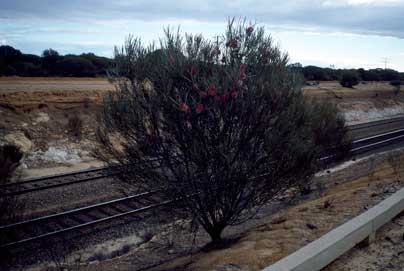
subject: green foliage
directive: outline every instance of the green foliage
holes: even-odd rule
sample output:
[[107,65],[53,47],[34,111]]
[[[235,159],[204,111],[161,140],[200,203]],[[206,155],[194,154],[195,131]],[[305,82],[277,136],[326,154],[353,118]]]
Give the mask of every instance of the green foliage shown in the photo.
[[[280,51],[271,38],[262,28],[230,21],[226,33],[213,40],[204,39],[201,35],[181,35],[167,30],[159,48],[143,45],[139,39],[130,37],[122,48],[116,48],[113,81],[117,86],[117,91],[110,94],[105,100],[98,133],[100,147],[98,151],[99,158],[122,170],[119,178],[138,187],[146,187],[151,190],[162,188],[162,198],[176,200],[176,208],[186,212],[206,230],[215,242],[220,240],[221,232],[226,226],[240,223],[254,214],[253,210],[310,178],[317,168],[319,156],[330,142],[339,141],[344,133],[336,133],[334,138],[324,139],[321,129],[328,131],[339,125],[344,128],[343,119],[333,113],[325,120],[319,108],[304,99],[300,86],[300,77],[287,68],[288,56]],[[150,158],[160,158],[151,163]]]
[[354,86],[359,84],[359,77],[355,71],[348,71],[344,72],[340,81],[341,86],[349,88],[351,88]]
[[[87,70],[76,70],[74,76],[93,76],[106,75],[112,64],[112,60],[108,58],[97,56],[92,53],[84,53],[78,56],[72,55],[62,56],[56,51],[52,49],[44,50],[42,57],[29,54],[24,54],[10,46],[0,46],[0,75],[37,76],[70,76],[71,71],[67,71],[58,65],[62,61],[64,57],[72,57],[72,56],[84,58],[92,63],[95,67],[95,71],[89,74]],[[303,74],[306,80],[322,81],[333,80],[340,80],[343,74],[347,70],[308,66],[304,67],[299,63],[287,65],[292,71]],[[362,68],[356,70],[361,80],[366,81],[389,81],[399,79],[404,80],[404,74],[390,69],[376,69],[366,70]],[[14,68],[15,63],[22,63],[29,66],[34,65],[34,69],[22,70]]]
[[76,56],[72,56],[68,55],[70,56],[65,56],[58,64],[58,68],[63,76],[76,76],[74,77],[81,76],[94,76],[96,72],[96,68],[92,63],[92,62],[85,58]]
[[394,70],[390,69],[379,69],[380,77],[382,81],[388,81],[399,80],[400,78],[400,73]]
[[360,77],[363,81],[380,81],[381,79],[380,74],[375,70],[370,70],[358,69],[358,73]]
[[63,56],[53,49],[44,50],[41,57],[30,54],[24,54],[10,46],[0,46],[0,75],[13,76],[15,75],[20,76],[75,76],[80,77],[105,76],[112,64],[112,60],[104,57],[97,56],[91,53],[83,54],[79,56],[75,55],[67,55]]
[[55,57],[59,57],[59,53],[55,50],[51,48],[47,49],[45,49],[42,54],[42,57],[46,58]]
[[313,66],[307,66],[303,68],[303,73],[304,77],[308,80],[312,80],[319,81],[326,80],[326,75],[323,69],[319,67]]
[[57,75],[58,73],[57,64],[60,59],[61,59],[58,52],[52,49],[46,49],[42,54],[42,67],[46,72],[47,74],[52,75]]

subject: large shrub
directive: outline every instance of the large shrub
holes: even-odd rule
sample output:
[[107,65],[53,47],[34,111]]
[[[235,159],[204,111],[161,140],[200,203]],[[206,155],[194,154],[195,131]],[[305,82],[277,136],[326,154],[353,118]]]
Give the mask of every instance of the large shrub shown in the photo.
[[359,78],[358,74],[354,71],[345,71],[342,75],[342,77],[340,81],[341,86],[349,88],[351,88],[354,86],[359,84]]
[[[100,145],[98,152],[100,158],[121,170],[120,178],[138,187],[146,187],[151,190],[161,189],[162,199],[174,199],[177,210],[185,211],[206,230],[214,242],[220,241],[222,230],[227,226],[242,222],[253,215],[256,208],[272,200],[303,181],[308,181],[317,168],[319,155],[325,148],[324,144],[339,142],[345,133],[339,133],[336,139],[325,140],[320,125],[337,127],[342,131],[345,123],[335,110],[327,119],[321,114],[320,105],[315,106],[303,98],[298,77],[287,68],[288,58],[273,42],[263,29],[231,21],[225,34],[213,40],[208,40],[200,36],[173,34],[168,30],[157,51],[153,46],[144,46],[139,39],[129,38],[122,48],[115,51],[116,64],[113,79],[118,89],[105,98],[98,134]],[[150,158],[159,158],[151,163]]]

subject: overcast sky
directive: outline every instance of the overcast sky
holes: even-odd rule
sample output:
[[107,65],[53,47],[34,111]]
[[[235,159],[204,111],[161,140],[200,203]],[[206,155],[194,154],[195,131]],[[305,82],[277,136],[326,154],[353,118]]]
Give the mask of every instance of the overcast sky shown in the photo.
[[305,65],[313,64],[323,66],[334,65],[338,68],[353,67],[363,67],[367,68],[384,67],[383,59],[388,58],[387,66],[404,72],[404,0],[269,0],[216,0],[200,1],[184,0],[174,1],[152,0],[0,0],[0,44],[8,44],[28,53],[40,54],[45,48],[53,48],[63,54],[72,53],[92,52],[111,57],[114,45],[121,45],[128,35],[140,36],[145,41],[155,40],[162,36],[164,26],[181,26],[182,32],[193,33],[203,33],[207,38],[223,33],[228,17],[244,17],[265,27],[284,50],[288,52],[292,62],[300,62]]

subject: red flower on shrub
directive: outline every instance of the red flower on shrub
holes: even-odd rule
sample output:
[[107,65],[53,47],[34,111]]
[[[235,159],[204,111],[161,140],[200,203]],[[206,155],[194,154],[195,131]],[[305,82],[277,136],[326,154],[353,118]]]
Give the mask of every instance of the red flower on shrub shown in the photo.
[[186,113],[190,113],[190,109],[189,106],[184,103],[180,103],[180,110]]
[[204,110],[204,108],[203,104],[199,103],[198,103],[196,108],[196,112],[199,114],[200,113]]
[[193,75],[197,74],[198,70],[197,67],[193,66],[192,66],[190,70],[191,75]]
[[237,86],[240,87],[243,85],[243,82],[240,78],[237,82]]
[[209,96],[215,96],[216,94],[216,86],[213,84],[212,83],[209,87],[207,92]]
[[239,71],[240,75],[240,79],[242,80],[246,80],[247,76],[245,72],[245,66],[242,64],[241,63]]
[[175,58],[174,57],[170,55],[169,57],[169,61],[171,65],[174,64],[175,60]]
[[155,142],[155,137],[152,135],[147,135],[147,142],[150,144],[154,144]]
[[229,97],[230,96],[228,92],[226,92],[226,93],[222,95],[221,99],[223,103],[226,103],[228,101]]
[[247,35],[251,35],[252,31],[253,33],[254,28],[251,26],[249,26],[246,30]]
[[233,38],[229,40],[226,44],[227,47],[233,48],[233,49],[237,47],[237,40]]
[[233,90],[231,94],[232,98],[235,99],[238,97],[238,92],[235,90]]

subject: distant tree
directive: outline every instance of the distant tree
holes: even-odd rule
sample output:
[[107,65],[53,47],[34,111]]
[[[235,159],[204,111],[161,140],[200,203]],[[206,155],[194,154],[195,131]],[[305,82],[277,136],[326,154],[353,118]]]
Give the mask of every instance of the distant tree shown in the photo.
[[379,69],[378,72],[379,70],[380,77],[382,81],[389,81],[398,80],[400,79],[400,75],[399,72],[396,71],[391,69]]
[[50,75],[57,75],[59,71],[57,69],[57,63],[60,59],[59,53],[55,50],[51,49],[47,49],[43,51],[42,56],[42,68]]
[[381,79],[379,73],[378,74],[377,70],[369,70],[359,69],[359,73],[362,80],[365,81],[380,81]]
[[[337,110],[330,113],[332,117],[325,118],[314,105],[303,97],[298,78],[287,66],[288,59],[265,33],[263,28],[254,28],[243,23],[237,24],[231,21],[224,36],[213,41],[207,40],[200,36],[186,36],[184,41],[181,36],[167,31],[160,48],[146,47],[137,39],[129,38],[122,49],[116,49],[114,81],[118,90],[109,94],[104,101],[98,133],[99,146],[98,153],[99,158],[120,169],[119,178],[136,186],[146,187],[150,190],[161,189],[161,200],[174,200],[175,210],[185,211],[206,230],[214,244],[220,242],[223,229],[251,218],[256,208],[274,199],[286,191],[307,181],[316,171],[320,154],[326,147],[321,144],[339,142],[344,134],[327,127],[338,127],[344,130],[344,122]],[[335,139],[324,139],[323,131],[334,132]],[[160,158],[151,163],[150,158]]]
[[22,53],[18,50],[17,50],[10,46],[5,45],[1,45],[3,46],[0,46],[0,75],[4,75],[9,76],[17,75],[17,70],[16,72],[15,68],[9,66],[14,62],[20,60]]
[[85,58],[77,56],[65,56],[59,61],[57,65],[57,69],[60,73],[61,75],[66,76],[74,76],[78,77],[85,76],[89,77],[90,76],[94,76],[96,72],[96,67],[92,64],[93,63]]
[[35,65],[40,65],[41,63],[41,57],[36,55],[30,54],[22,54],[21,59],[22,62],[31,63]]
[[15,70],[15,75],[22,76],[39,76],[43,75],[41,71],[41,67],[32,63],[24,62],[16,62],[8,66],[11,67]]
[[10,76],[16,76],[17,74],[17,72],[15,68],[10,65],[8,65],[3,68],[2,67],[1,75]]
[[301,63],[297,62],[298,63],[294,63],[287,65],[291,68],[299,68],[297,69],[303,68],[303,65]]
[[47,49],[45,49],[42,54],[42,57],[46,58],[47,57],[58,57],[59,55],[59,53],[55,50],[51,48]]
[[20,60],[20,59],[22,55],[21,51],[17,50],[10,46],[6,45],[2,45],[1,47],[0,45],[0,61],[1,59],[4,63],[6,65],[10,64],[16,61]]
[[354,71],[345,71],[342,75],[342,77],[340,81],[340,84],[344,87],[351,88],[354,86],[359,84],[359,78],[358,74]]
[[81,54],[80,57],[84,58],[90,61],[94,65],[96,69],[95,73],[98,75],[106,75],[107,70],[111,68],[112,66],[112,60],[108,58],[104,57],[96,56],[95,54],[91,53],[87,53],[85,54]]
[[312,80],[319,81],[326,80],[326,76],[323,68],[318,67],[314,66],[307,66],[303,68],[303,73],[304,77],[308,80]]

